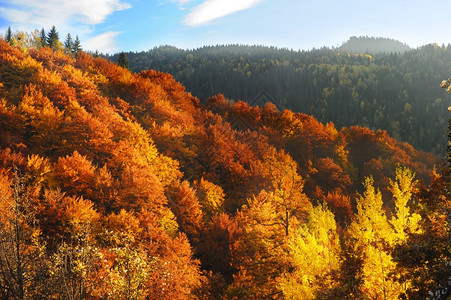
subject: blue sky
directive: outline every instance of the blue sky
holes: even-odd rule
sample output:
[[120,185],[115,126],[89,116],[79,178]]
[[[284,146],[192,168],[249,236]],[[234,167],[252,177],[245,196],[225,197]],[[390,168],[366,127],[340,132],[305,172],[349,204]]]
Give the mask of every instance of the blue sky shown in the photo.
[[13,30],[21,30],[30,32],[35,29],[50,29],[52,25],[56,26],[62,41],[69,31],[73,36],[79,35],[84,50],[99,51],[103,53],[114,53],[120,51],[145,51],[160,45],[172,45],[177,47],[191,49],[206,45],[229,44],[255,44],[308,50],[325,46],[338,47],[351,36],[368,36],[394,38],[415,48],[430,43],[446,44],[451,43],[451,35],[448,31],[451,26],[451,19],[445,1],[425,0],[291,0],[0,0],[0,32],[4,33],[9,25]]

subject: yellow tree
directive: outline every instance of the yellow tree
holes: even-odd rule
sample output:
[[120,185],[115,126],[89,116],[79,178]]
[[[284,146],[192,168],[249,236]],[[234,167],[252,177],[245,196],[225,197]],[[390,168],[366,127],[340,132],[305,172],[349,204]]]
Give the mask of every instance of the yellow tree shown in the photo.
[[318,297],[332,287],[332,277],[334,272],[338,270],[339,266],[339,262],[340,246],[334,214],[324,206],[320,205],[311,209],[310,215],[308,223],[301,226],[289,237],[288,244],[293,271],[282,275],[279,279],[281,289],[286,299],[313,299]]
[[196,194],[202,207],[203,216],[204,222],[209,222],[214,216],[218,216],[220,214],[224,211],[224,194],[223,190],[220,186],[213,183],[207,180],[206,181],[203,177],[199,180],[195,180],[193,184],[195,188]]
[[396,265],[393,261],[388,249],[395,239],[395,234],[387,219],[385,212],[382,207],[383,204],[381,192],[373,187],[373,179],[370,177],[365,179],[364,184],[365,192],[357,198],[357,213],[348,230],[350,237],[350,241],[356,241],[352,248],[356,251],[362,251],[356,249],[363,249],[365,259],[363,263],[363,283],[360,288],[362,292],[370,298],[375,299],[392,299],[397,298],[401,291],[400,285],[396,282],[389,278],[389,273],[395,270]]
[[451,275],[451,270],[449,265],[451,249],[451,228],[449,219],[451,210],[451,196],[449,192],[450,182],[450,170],[449,165],[444,164],[441,173],[434,169],[431,175],[431,182],[429,186],[419,186],[418,198],[420,208],[418,212],[421,214],[420,231],[415,233],[409,234],[405,242],[397,245],[393,251],[394,257],[398,264],[398,272],[401,282],[406,283],[406,297],[410,299],[422,299],[433,298],[430,293],[441,293],[446,291],[446,287],[449,287],[449,279]]
[[258,196],[248,200],[248,204],[243,206],[242,210],[236,217],[240,226],[243,230],[243,234],[232,254],[232,267],[239,271],[233,277],[233,282],[229,287],[226,293],[229,298],[236,299],[249,297],[252,299],[260,299],[277,298],[283,296],[276,280],[280,275],[287,271],[288,267],[287,246],[287,237],[284,226],[279,220],[274,193],[268,193],[263,190]]
[[231,264],[239,270],[234,277],[234,281],[227,292],[230,297],[244,297],[248,295],[258,298],[276,298],[282,296],[282,292],[276,280],[281,274],[285,273],[290,266],[289,257],[288,239],[301,220],[306,218],[311,208],[311,204],[303,191],[303,179],[297,172],[297,165],[289,155],[272,147],[266,152],[263,160],[255,164],[256,173],[260,176],[257,180],[256,186],[261,189],[257,196],[252,197],[242,209],[238,217],[243,227],[243,237],[235,255],[236,261]]
[[[395,179],[394,181],[390,180],[390,184],[389,189],[392,193],[394,198],[395,210],[394,215],[390,221],[394,229],[394,233],[396,240],[393,242],[397,243],[391,246],[395,247],[400,244],[403,245],[407,242],[409,235],[416,234],[414,235],[421,234],[420,226],[421,216],[416,213],[412,213],[410,207],[413,193],[415,190],[416,180],[414,180],[415,174],[407,168],[397,167]],[[412,281],[407,278],[411,277],[406,273],[406,269],[398,266],[396,274],[395,272],[396,277],[402,279],[403,285],[403,292],[407,291],[411,286]]]
[[294,219],[303,219],[308,215],[311,205],[307,197],[303,192],[304,185],[304,181],[297,171],[297,165],[290,155],[282,151],[278,151],[271,146],[266,154],[264,160],[259,166],[259,171],[263,179],[261,185],[262,189],[270,193],[272,202],[277,216],[276,218],[280,225],[284,227],[286,236],[289,235],[291,223]]
[[57,191],[55,192],[47,192],[46,197],[59,199],[61,210],[61,214],[60,219],[63,223],[64,235],[66,239],[58,245],[51,258],[51,276],[47,283],[52,287],[59,298],[70,299],[82,299],[89,296],[95,288],[90,278],[96,271],[94,268],[95,262],[102,258],[96,243],[96,233],[99,223],[100,216],[94,208],[94,204],[90,201],[82,198],[68,197]]
[[107,228],[104,234],[105,242],[109,247],[103,251],[103,261],[106,263],[100,263],[99,266],[104,275],[103,277],[95,276],[91,279],[96,282],[97,289],[95,295],[101,298],[128,299],[146,299],[147,293],[145,286],[151,272],[151,264],[152,260],[146,252],[144,244],[140,243],[139,235],[143,233],[138,220],[134,213],[122,210],[117,214],[112,214],[108,216],[107,223]]
[[415,174],[411,172],[408,168],[404,168],[398,167],[396,170],[396,174],[395,181],[390,180],[390,184],[389,188],[393,195],[395,206],[395,214],[390,222],[393,226],[395,230],[397,239],[401,242],[405,241],[407,237],[406,232],[407,230],[412,233],[418,232],[418,224],[421,218],[420,214],[412,213],[409,206],[417,181],[414,180]]

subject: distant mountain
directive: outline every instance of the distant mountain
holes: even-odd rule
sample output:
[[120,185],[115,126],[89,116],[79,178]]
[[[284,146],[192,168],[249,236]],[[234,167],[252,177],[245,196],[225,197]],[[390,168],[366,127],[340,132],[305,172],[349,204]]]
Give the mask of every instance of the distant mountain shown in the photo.
[[373,54],[378,53],[403,53],[412,49],[406,44],[396,40],[387,38],[363,37],[357,37],[353,36],[345,43],[339,48],[339,50],[351,52],[356,53],[369,53]]

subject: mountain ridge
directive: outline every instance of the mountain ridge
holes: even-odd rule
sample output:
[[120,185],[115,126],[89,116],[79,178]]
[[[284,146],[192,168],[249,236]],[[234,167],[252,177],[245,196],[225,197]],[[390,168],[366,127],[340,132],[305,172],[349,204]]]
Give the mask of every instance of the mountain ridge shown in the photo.
[[377,37],[359,36],[361,37],[351,36],[349,40],[344,43],[340,47],[336,48],[341,51],[348,51],[352,53],[367,53],[371,54],[388,53],[403,53],[412,50],[410,46],[397,40],[388,38]]

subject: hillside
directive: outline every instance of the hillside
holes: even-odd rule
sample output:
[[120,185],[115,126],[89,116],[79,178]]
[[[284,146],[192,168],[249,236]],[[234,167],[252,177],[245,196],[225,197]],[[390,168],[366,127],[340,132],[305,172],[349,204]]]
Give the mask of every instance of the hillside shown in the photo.
[[346,42],[338,48],[338,50],[353,53],[367,53],[371,54],[388,53],[386,54],[395,53],[403,53],[412,49],[409,46],[399,41],[392,39],[385,38],[363,37],[357,37],[353,36]]
[[[190,92],[204,103],[212,95],[222,93],[227,98],[255,104],[254,100],[263,90],[279,107],[313,116],[322,123],[333,122],[337,128],[355,126],[367,127],[373,130],[385,130],[396,139],[411,143],[415,148],[445,156],[447,141],[442,133],[446,130],[448,117],[446,95],[439,85],[444,78],[448,78],[451,67],[451,48],[429,45],[406,52],[370,55],[365,53],[357,54],[324,48],[308,51],[296,51],[256,46],[228,46],[205,47],[192,50],[184,50],[166,46],[139,53],[125,53],[130,61],[130,69],[137,72],[147,69],[153,69],[172,74],[176,80],[181,82]],[[108,58],[115,62],[118,56],[113,56]]]
[[[449,228],[444,220],[449,199],[446,189],[449,173],[433,167],[439,161],[436,156],[415,149],[407,143],[398,141],[384,132],[357,126],[338,128],[332,123],[323,124],[310,115],[283,110],[270,103],[260,107],[232,101],[219,94],[202,103],[170,75],[152,70],[133,73],[109,61],[79,52],[75,58],[46,47],[24,51],[0,40],[0,225],[0,299],[24,298],[155,299],[251,299],[311,298],[336,299],[366,295],[376,298],[388,292],[389,298],[414,295],[421,297],[447,283],[448,272],[440,268],[446,261]],[[423,251],[417,260],[408,259],[413,251]],[[422,278],[411,279],[415,272],[422,272]],[[349,280],[361,275],[362,281]]]

